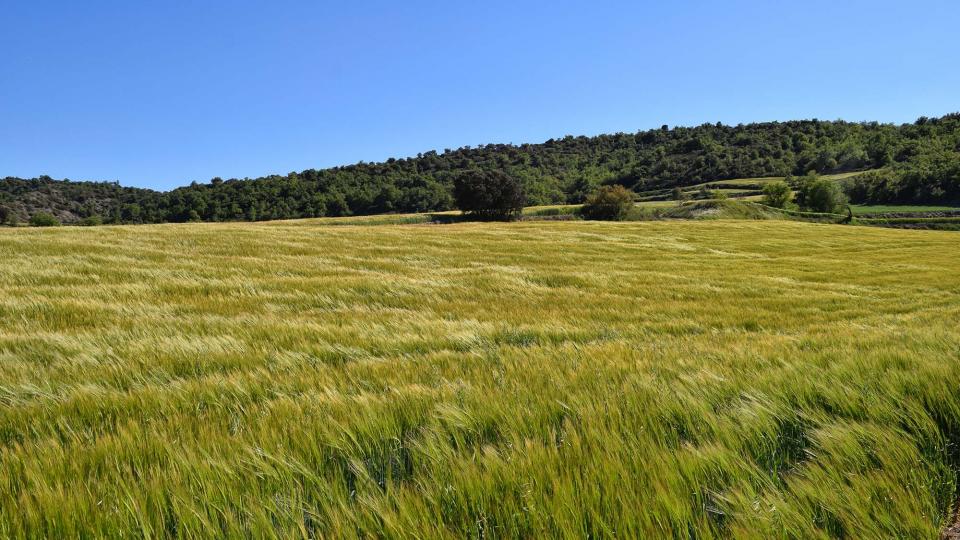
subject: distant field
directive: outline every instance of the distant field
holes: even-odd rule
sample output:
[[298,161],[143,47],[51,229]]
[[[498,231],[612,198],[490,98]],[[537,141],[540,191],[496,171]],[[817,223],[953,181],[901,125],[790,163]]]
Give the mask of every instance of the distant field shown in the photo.
[[548,222],[381,225],[355,220],[0,230],[0,537],[91,538],[107,537],[676,538],[936,538],[957,501],[960,430],[960,280],[957,233],[809,224],[788,221]]
[[824,178],[835,180],[841,180],[854,177],[868,171],[854,171],[852,172],[843,173],[828,175],[823,175]]
[[759,178],[748,178],[724,180],[713,181],[699,184],[695,187],[705,186],[726,185],[746,185],[763,184],[776,181],[780,181],[784,179],[784,177],[763,177]]
[[[761,177],[759,178],[746,178],[726,180],[719,180],[698,184],[692,187],[698,188],[702,186],[729,185],[737,186],[738,185],[744,186],[755,185],[760,185],[772,182],[784,180],[784,177]],[[822,175],[822,178],[834,180],[840,180],[853,177],[863,173],[865,171],[856,171],[852,172],[827,175]]]
[[[305,226],[326,225],[361,225],[365,226],[376,225],[394,225],[431,223],[438,220],[442,221],[446,219],[454,220],[463,216],[461,211],[448,211],[418,214],[382,214],[378,215],[324,218],[305,220],[292,220],[284,222],[290,224],[301,224]],[[582,205],[576,204],[574,205],[552,205],[532,206],[524,208],[522,212],[523,216],[532,217],[555,216],[559,215],[574,214]]]
[[912,213],[935,212],[960,211],[960,206],[915,205],[850,205],[854,215],[889,213],[895,213],[908,212]]
[[638,202],[636,206],[647,209],[660,208],[666,208],[678,206],[678,202],[673,200],[669,200],[667,201],[646,201]]
[[[704,188],[714,191],[718,191],[734,198],[740,198],[750,200],[760,199],[763,186],[768,183],[785,180],[785,177],[759,177],[757,178],[742,178],[710,181],[684,187],[683,191],[690,195],[694,195]],[[672,189],[660,189],[656,190],[638,192],[639,201],[648,202],[656,200],[673,199]],[[821,176],[824,178],[838,181],[856,176],[866,171],[856,171],[844,173]]]

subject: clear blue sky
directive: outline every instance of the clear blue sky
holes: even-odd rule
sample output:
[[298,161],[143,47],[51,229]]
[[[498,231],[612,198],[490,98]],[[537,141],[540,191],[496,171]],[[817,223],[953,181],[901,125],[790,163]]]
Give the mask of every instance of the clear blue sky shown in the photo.
[[704,1],[564,2],[208,1],[186,2],[0,0],[0,176],[119,180],[122,184],[165,189],[214,177],[246,177],[412,155],[417,152],[493,142],[537,142],[568,134],[593,134],[720,121],[728,123],[809,118],[905,122],[960,110],[960,3],[954,1]]

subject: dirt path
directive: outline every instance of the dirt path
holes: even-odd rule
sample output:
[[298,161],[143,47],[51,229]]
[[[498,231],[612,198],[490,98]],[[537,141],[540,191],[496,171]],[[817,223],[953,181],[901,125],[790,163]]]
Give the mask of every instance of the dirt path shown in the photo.
[[941,533],[941,540],[960,540],[960,505],[958,505],[953,517],[952,524]]

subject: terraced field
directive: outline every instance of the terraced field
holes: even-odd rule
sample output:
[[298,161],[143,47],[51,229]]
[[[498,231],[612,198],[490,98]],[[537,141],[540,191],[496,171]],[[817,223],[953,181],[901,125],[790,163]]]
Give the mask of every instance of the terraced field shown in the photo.
[[[859,218],[854,223],[865,225],[901,228],[943,230],[953,231],[960,230],[960,205],[899,205],[895,204],[875,205],[854,204],[850,206],[850,212]],[[766,183],[784,180],[784,177],[762,177],[712,181],[686,187],[683,191],[691,199],[701,198],[701,191],[706,190],[713,194],[719,194],[741,202],[758,203],[763,201],[762,189]],[[637,207],[643,210],[655,210],[675,207],[674,194],[671,188],[637,193]],[[854,177],[864,171],[858,171],[822,176],[839,182]],[[730,215],[736,218],[744,216]]]
[[[784,177],[761,177],[757,178],[745,178],[710,181],[684,187],[683,191],[688,195],[695,196],[703,189],[719,192],[733,198],[741,198],[745,200],[759,200],[762,195],[763,186],[768,183],[784,180]],[[645,202],[667,201],[673,199],[673,189],[661,189],[659,190],[647,191],[638,193],[638,201]],[[823,175],[823,178],[839,181],[854,177],[864,171],[858,171],[828,175]]]
[[956,233],[823,225],[787,221],[577,222],[382,224],[359,220],[293,222],[0,230],[0,537],[397,537],[401,538],[544,537],[936,538],[956,507],[960,458],[960,277]]

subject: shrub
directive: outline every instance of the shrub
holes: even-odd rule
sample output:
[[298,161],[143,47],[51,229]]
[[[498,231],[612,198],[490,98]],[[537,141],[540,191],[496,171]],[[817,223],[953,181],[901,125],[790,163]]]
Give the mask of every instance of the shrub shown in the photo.
[[674,188],[672,194],[674,199],[680,204],[690,199],[690,194],[686,192],[679,186]]
[[11,213],[8,208],[4,206],[0,206],[0,226],[8,223]]
[[458,208],[464,212],[485,219],[495,219],[508,220],[513,219],[520,215],[525,204],[526,198],[523,187],[517,180],[501,171],[471,170],[463,173],[455,178],[454,194]]
[[777,181],[766,184],[763,188],[764,204],[769,206],[779,208],[784,208],[790,200],[792,193],[789,185],[783,181]]
[[564,206],[562,207],[556,207],[542,208],[529,211],[524,215],[538,217],[572,216],[580,213],[582,209],[569,206]]
[[797,204],[803,209],[815,212],[830,213],[835,213],[841,210],[847,204],[847,200],[840,187],[836,182],[810,174],[800,180],[798,189],[795,196]]
[[35,227],[44,227],[59,226],[60,222],[56,217],[49,213],[43,212],[39,212],[30,217],[29,224]]
[[98,215],[94,215],[83,218],[79,221],[77,225],[84,226],[97,226],[103,224],[103,219]]
[[582,215],[587,219],[600,220],[624,220],[634,206],[633,193],[619,184],[612,186],[603,186],[589,196],[581,210]]

